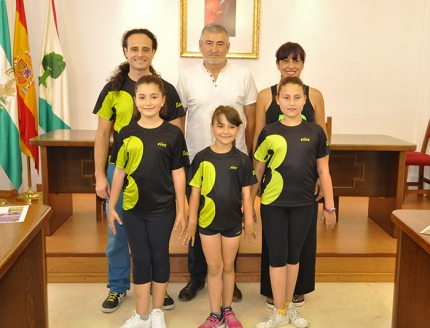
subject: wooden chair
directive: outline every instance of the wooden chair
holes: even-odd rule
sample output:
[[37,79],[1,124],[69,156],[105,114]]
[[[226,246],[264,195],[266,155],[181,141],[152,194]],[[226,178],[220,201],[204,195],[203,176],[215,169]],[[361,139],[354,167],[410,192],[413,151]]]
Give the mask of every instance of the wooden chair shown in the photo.
[[[326,119],[326,126],[327,138],[329,142],[330,143],[331,143],[332,129],[332,117],[330,116],[329,115]],[[338,222],[339,214],[339,196],[334,196],[334,205],[336,208],[336,219]],[[318,202],[324,204],[324,198],[323,198]]]
[[[404,198],[408,194],[430,194],[430,188],[424,189],[424,183],[425,183],[430,185],[430,179],[425,177],[424,176],[424,170],[426,166],[430,168],[430,154],[426,154],[428,146],[430,137],[430,118],[428,124],[426,131],[421,149],[421,151],[410,151],[406,152],[405,173]],[[409,166],[419,166],[418,181],[414,182],[407,182]],[[408,186],[415,186],[419,189],[409,189]]]
[[329,143],[331,143],[332,129],[332,117],[330,116],[328,116],[326,122],[326,126],[327,136]]
[[104,216],[106,200],[101,198],[96,195],[96,221],[102,221]]
[[[106,212],[105,204],[106,206],[106,200],[101,198],[96,195],[96,221],[102,221],[104,217],[104,213]],[[110,135],[110,147],[113,143],[114,129],[114,124],[112,124]],[[106,173],[107,166],[107,162],[106,165],[105,171]]]
[[[331,116],[327,116],[326,121],[326,126],[327,136],[329,143],[331,143],[332,129],[332,118]],[[336,207],[337,211],[337,215],[336,219],[338,222],[339,214],[339,196],[334,196],[334,206]]]

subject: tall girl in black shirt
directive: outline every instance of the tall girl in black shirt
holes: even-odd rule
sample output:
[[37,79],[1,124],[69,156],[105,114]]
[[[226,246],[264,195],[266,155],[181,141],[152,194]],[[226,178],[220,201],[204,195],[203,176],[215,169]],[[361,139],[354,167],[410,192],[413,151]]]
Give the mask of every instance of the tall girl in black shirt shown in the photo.
[[[314,202],[315,171],[317,171],[325,198],[325,205],[322,220],[326,220],[327,227],[332,228],[336,223],[332,184],[328,166],[328,155],[330,151],[324,130],[317,124],[307,122],[302,119],[301,115],[306,99],[303,82],[297,77],[287,77],[281,81],[276,99],[284,116],[280,121],[265,126],[259,136],[254,157],[254,165],[257,177],[261,185],[261,207],[262,227],[265,234],[269,250],[270,275],[275,307],[271,314],[256,326],[256,328],[272,328],[285,325],[290,322],[297,327],[307,327],[308,323],[295,309],[292,300],[299,267],[300,252],[311,225]],[[254,197],[257,193],[258,185],[254,185],[251,190]]]
[[[131,318],[125,323],[124,327],[166,328],[162,307],[170,273],[169,250],[169,242],[172,228],[182,226],[181,234],[185,227],[185,185],[186,181],[184,167],[189,165],[188,153],[183,134],[179,128],[163,120],[166,100],[162,79],[156,75],[145,75],[136,82],[135,96],[136,110],[136,121],[121,129],[112,149],[111,162],[116,164],[112,185],[109,208],[109,225],[113,233],[116,234],[114,221],[124,225],[132,254],[134,286],[136,301],[136,310]],[[122,188],[124,192],[123,207],[123,223],[115,208]],[[151,280],[153,298],[151,315],[149,313],[150,290]]]

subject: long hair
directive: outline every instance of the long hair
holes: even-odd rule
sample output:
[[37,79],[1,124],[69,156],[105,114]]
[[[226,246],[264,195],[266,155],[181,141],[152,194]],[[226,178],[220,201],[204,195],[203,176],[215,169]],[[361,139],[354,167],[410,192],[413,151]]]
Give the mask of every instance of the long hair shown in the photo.
[[[118,66],[114,71],[111,77],[108,78],[108,82],[110,82],[111,86],[111,91],[120,91],[128,74],[130,69],[130,65],[128,61],[125,61]],[[134,29],[126,31],[123,35],[121,43],[123,51],[128,47],[128,39],[131,35],[138,34],[143,34],[147,36],[151,39],[152,43],[152,49],[156,51],[158,46],[158,42],[154,34],[147,29],[139,28],[138,29]],[[155,70],[151,64],[148,70],[153,74],[157,74]]]

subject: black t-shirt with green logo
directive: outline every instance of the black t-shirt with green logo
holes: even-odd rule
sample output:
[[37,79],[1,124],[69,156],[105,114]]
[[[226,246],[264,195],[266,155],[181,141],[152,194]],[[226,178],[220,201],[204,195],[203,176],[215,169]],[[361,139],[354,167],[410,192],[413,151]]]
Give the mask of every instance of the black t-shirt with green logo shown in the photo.
[[193,187],[197,187],[201,189],[199,213],[199,226],[213,230],[226,230],[235,227],[242,223],[242,213],[241,209],[242,205],[242,188],[257,183],[257,181],[250,158],[238,149],[234,147],[227,153],[222,154],[216,153],[209,147],[208,147],[197,153],[192,163],[189,178],[189,185]]
[[330,150],[324,130],[318,124],[307,122],[303,120],[300,125],[292,127],[283,125],[281,122],[272,123],[265,126],[259,136],[256,150],[254,156],[258,161],[267,163],[266,169],[264,175],[262,185],[261,203],[265,205],[284,206],[303,206],[313,204],[315,201],[314,188],[317,177],[315,176],[316,168],[316,160],[329,154]]
[[175,209],[175,193],[172,175],[172,171],[189,165],[189,158],[184,136],[179,128],[165,121],[158,127],[153,129],[143,128],[133,121],[119,132],[112,149],[111,160],[117,167],[125,170],[126,175],[123,188],[124,193],[123,208],[125,212],[129,210],[141,215],[156,216],[167,214]]

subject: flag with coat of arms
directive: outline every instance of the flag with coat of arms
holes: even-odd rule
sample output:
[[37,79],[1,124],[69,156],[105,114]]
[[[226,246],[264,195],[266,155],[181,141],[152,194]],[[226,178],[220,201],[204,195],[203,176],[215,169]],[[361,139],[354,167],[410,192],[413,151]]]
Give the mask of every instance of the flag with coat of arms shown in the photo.
[[48,6],[45,24],[45,29],[43,42],[39,75],[39,126],[46,132],[61,129],[70,129],[70,113],[68,93],[67,71],[67,67],[59,40],[55,6],[54,0],[48,0]]
[[20,145],[20,140],[18,114],[15,77],[13,67],[7,11],[6,5],[5,1],[0,1],[0,91],[0,164],[14,187],[17,189],[22,185],[22,165]]
[[14,35],[13,58],[15,77],[17,89],[18,113],[19,121],[20,141],[21,151],[30,158],[33,158],[36,170],[39,171],[39,160],[38,147],[30,144],[30,139],[38,135],[37,102],[34,80],[34,74],[30,51],[26,18],[23,0],[16,0],[16,11]]

